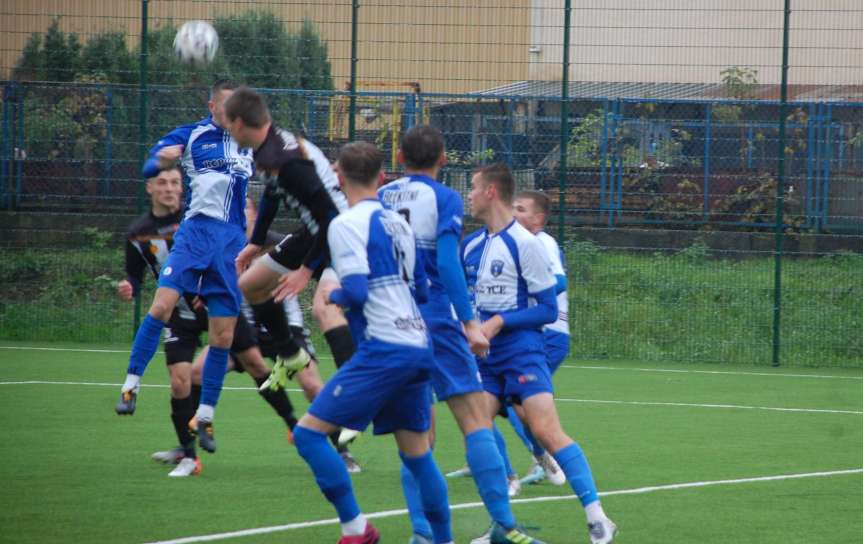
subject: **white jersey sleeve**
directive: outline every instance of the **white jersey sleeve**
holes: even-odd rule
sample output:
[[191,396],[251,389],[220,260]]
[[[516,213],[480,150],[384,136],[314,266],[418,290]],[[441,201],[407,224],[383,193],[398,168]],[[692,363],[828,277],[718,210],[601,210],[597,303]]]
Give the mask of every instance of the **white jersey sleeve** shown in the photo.
[[552,271],[552,266],[542,244],[538,238],[534,236],[519,239],[519,258],[521,269],[521,274],[524,280],[529,294],[535,294],[555,286],[556,280]]
[[340,279],[347,276],[357,274],[368,275],[370,272],[366,247],[367,236],[359,231],[355,223],[341,220],[342,216],[338,216],[330,225],[328,232],[328,240],[333,266]]

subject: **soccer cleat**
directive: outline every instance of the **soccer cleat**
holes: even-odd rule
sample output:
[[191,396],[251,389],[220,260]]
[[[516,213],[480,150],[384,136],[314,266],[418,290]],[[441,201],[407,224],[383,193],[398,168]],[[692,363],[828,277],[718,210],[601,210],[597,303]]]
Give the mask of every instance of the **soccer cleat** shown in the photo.
[[508,494],[510,498],[515,497],[520,494],[521,490],[521,483],[517,475],[512,476],[508,477]]
[[521,528],[517,526],[511,530],[507,530],[497,522],[493,522],[491,526],[487,532],[481,536],[471,541],[471,544],[543,544],[542,542],[532,537]]
[[339,539],[338,544],[377,544],[380,540],[380,532],[368,521],[363,535],[344,535]]
[[342,428],[339,434],[337,441],[339,446],[344,446],[351,443],[355,440],[361,435],[361,431],[344,428]]
[[545,472],[549,482],[556,486],[560,486],[566,484],[566,476],[556,461],[549,452],[545,452],[544,454],[536,459],[539,464]]
[[170,477],[184,477],[201,475],[202,470],[202,466],[199,459],[183,458],[179,463],[169,474]]
[[210,453],[215,453],[216,449],[216,444],[214,437],[213,425],[211,421],[201,419],[200,421],[197,417],[193,417],[188,424],[190,433],[194,436],[198,437],[200,447]]
[[467,466],[448,473],[444,476],[447,478],[472,477],[471,469]]
[[612,543],[615,536],[618,530],[616,525],[609,518],[604,518],[599,521],[594,523],[588,523],[588,530],[592,544],[607,544]]
[[299,351],[293,356],[289,358],[278,356],[270,375],[259,387],[259,391],[263,391],[268,388],[274,391],[285,388],[287,384],[288,380],[292,379],[295,374],[310,364],[312,359],[308,352],[303,348],[299,348]]
[[523,485],[536,484],[547,478],[546,477],[546,474],[544,469],[535,460],[526,476],[519,481]]
[[175,465],[181,462],[184,457],[184,449],[181,447],[177,447],[170,450],[158,451],[151,455],[151,459],[156,462],[163,464],[170,464]]
[[408,542],[408,544],[433,544],[433,538],[431,537],[415,533],[411,537]]
[[363,470],[356,460],[349,451],[344,451],[339,454],[344,462],[346,468],[349,473],[359,473]]
[[115,412],[119,415],[133,415],[136,408],[136,402],[138,391],[137,387],[134,389],[125,391],[121,391],[120,399],[115,406]]

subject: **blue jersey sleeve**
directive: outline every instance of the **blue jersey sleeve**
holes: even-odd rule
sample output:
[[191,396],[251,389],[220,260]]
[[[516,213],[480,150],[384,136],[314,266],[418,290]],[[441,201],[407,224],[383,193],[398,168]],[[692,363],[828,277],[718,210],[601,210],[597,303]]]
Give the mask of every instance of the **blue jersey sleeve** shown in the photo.
[[443,285],[460,321],[465,322],[472,320],[474,316],[469,298],[466,280],[460,256],[457,237],[452,231],[446,231],[443,235],[439,235],[436,245],[437,251],[437,264],[440,280]]
[[142,171],[144,178],[150,178],[155,177],[160,171],[157,153],[162,149],[169,146],[178,145],[187,145],[194,125],[184,125],[175,129],[160,139],[150,150]]
[[438,223],[436,231],[436,237],[439,238],[448,233],[454,234],[457,241],[462,237],[464,206],[460,195],[456,192],[447,188],[443,188],[446,190],[440,190],[436,191],[437,202],[438,206]]
[[332,291],[329,296],[331,302],[343,307],[353,309],[361,309],[368,298],[368,276],[361,274],[352,274],[341,279],[341,287]]
[[513,310],[501,313],[500,315],[504,322],[504,329],[510,330],[515,329],[536,329],[553,322],[557,319],[558,313],[557,303],[554,288],[552,287],[531,295],[535,298],[537,303],[530,307],[517,310]]

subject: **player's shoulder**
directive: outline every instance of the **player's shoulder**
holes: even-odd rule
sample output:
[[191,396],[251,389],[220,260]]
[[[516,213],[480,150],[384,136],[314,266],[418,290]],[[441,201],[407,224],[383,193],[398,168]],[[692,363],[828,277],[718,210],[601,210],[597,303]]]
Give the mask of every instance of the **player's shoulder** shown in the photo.
[[466,253],[468,252],[482,242],[486,237],[486,228],[480,228],[474,231],[473,231],[465,236],[462,242],[462,247]]
[[516,221],[512,221],[514,222],[507,228],[506,232],[513,240],[520,249],[525,247],[542,248],[542,243],[538,237]]
[[133,220],[128,226],[126,233],[129,238],[151,231],[154,227],[152,216],[148,211]]
[[536,234],[537,239],[546,247],[551,249],[558,250],[559,246],[556,239],[545,231],[541,231]]

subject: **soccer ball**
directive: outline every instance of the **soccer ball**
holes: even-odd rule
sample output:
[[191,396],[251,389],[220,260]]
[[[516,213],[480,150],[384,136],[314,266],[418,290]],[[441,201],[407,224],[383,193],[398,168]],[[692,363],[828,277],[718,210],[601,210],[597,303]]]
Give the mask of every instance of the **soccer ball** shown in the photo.
[[176,56],[183,63],[203,64],[212,61],[218,49],[219,39],[216,30],[206,21],[189,21],[183,24],[176,34],[173,45]]

